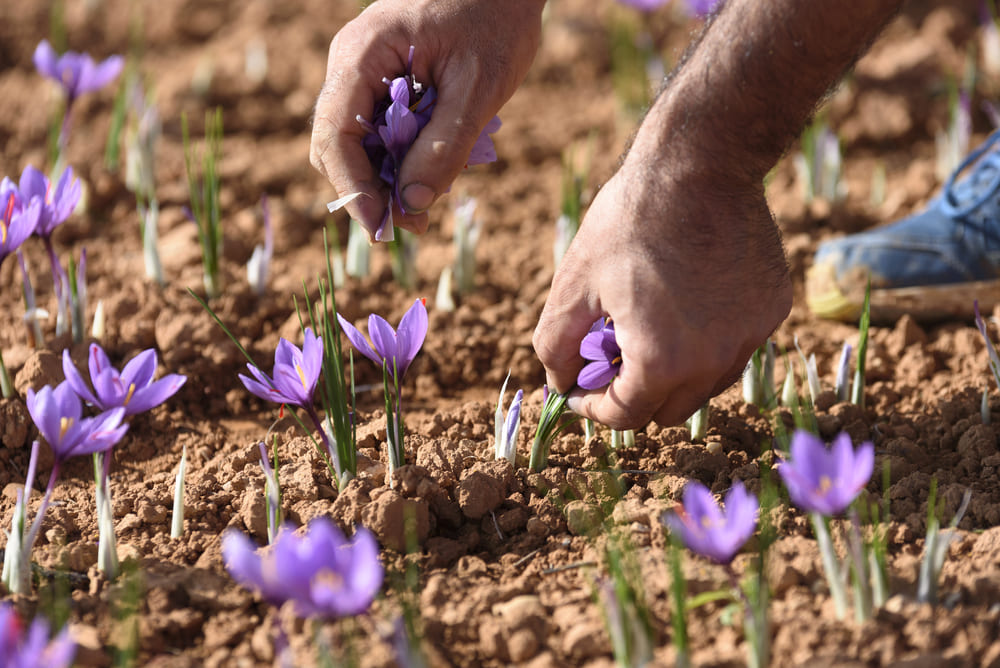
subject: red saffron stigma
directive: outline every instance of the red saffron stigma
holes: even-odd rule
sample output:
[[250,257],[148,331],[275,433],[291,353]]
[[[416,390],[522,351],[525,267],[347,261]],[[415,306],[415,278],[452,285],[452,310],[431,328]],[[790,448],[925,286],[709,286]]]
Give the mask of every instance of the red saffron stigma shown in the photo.
[[421,297],[420,300],[422,304],[422,305],[426,307],[426,299],[425,297]]
[[285,405],[283,402],[280,406],[279,411],[279,419],[283,418],[284,416]]
[[11,220],[14,204],[14,193],[10,193],[8,199],[4,216],[4,220],[9,224]]

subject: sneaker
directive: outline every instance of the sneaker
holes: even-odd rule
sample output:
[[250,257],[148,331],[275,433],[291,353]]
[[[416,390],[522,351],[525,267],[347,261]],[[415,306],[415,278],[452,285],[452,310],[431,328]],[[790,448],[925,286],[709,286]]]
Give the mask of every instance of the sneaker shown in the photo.
[[[929,202],[925,210],[889,225],[821,243],[806,277],[806,298],[809,309],[819,317],[852,321],[858,318],[862,309],[867,281],[871,279],[871,315],[875,322],[892,322],[905,314],[924,321],[971,317],[975,299],[987,311],[1000,302],[1000,133],[999,129],[968,156],[949,178],[941,193]],[[968,169],[967,175],[957,180]]]

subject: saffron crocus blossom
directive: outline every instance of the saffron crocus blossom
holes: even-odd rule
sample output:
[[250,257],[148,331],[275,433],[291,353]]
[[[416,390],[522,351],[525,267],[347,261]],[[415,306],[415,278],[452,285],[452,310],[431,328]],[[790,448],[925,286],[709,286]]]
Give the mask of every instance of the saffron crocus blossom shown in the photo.
[[583,390],[595,390],[608,385],[619,372],[622,364],[621,349],[616,340],[613,322],[609,319],[600,319],[594,323],[590,331],[581,341],[580,350],[581,357],[589,361],[578,374],[577,383]]
[[523,389],[519,389],[512,400],[505,417],[503,409],[503,401],[509,379],[509,373],[501,389],[495,416],[495,459],[506,459],[513,464],[515,460],[517,438],[520,426],[520,415],[523,398]]
[[428,316],[423,300],[417,299],[400,320],[399,326],[395,330],[383,317],[371,313],[368,322],[368,330],[371,342],[353,325],[341,316],[337,315],[342,330],[356,350],[371,360],[376,364],[385,368],[390,380],[397,384],[403,376],[422,346],[428,329]]
[[41,616],[36,616],[24,634],[21,622],[11,604],[7,601],[0,603],[0,665],[15,668],[26,668],[38,666],[49,668],[67,668],[72,664],[76,651],[76,646],[69,634],[68,625],[64,627],[50,642],[48,622]]
[[67,380],[55,387],[45,386],[37,392],[30,388],[27,392],[26,404],[33,421],[52,449],[57,465],[71,457],[103,452],[114,446],[127,431],[129,425],[121,423],[126,411],[121,407],[111,409],[91,418],[82,418],[81,400]]
[[681,0],[689,16],[704,18],[715,11],[722,6],[725,0]]
[[225,566],[234,579],[245,587],[256,590],[267,603],[278,606],[291,600],[298,616],[340,617],[356,615],[366,611],[381,587],[384,573],[378,557],[378,545],[372,533],[360,526],[351,540],[347,540],[335,524],[326,517],[318,517],[310,522],[304,534],[298,535],[290,525],[283,525],[270,548],[258,549],[254,542],[240,532],[231,529],[223,536],[222,551]]
[[820,438],[804,430],[797,430],[793,435],[790,447],[790,461],[780,463],[778,470],[788,490],[791,501],[804,510],[827,516],[839,515],[848,507],[871,478],[874,464],[874,445],[870,442],[864,442],[855,450],[847,433],[841,433],[834,441],[829,450]]
[[15,251],[34,232],[39,220],[42,208],[42,200],[34,199],[26,206],[22,207],[16,206],[17,194],[16,189],[9,179],[5,178],[0,186],[0,212],[0,267],[6,257]]
[[263,245],[256,245],[250,259],[247,264],[247,275],[250,286],[259,297],[265,293],[270,270],[270,266],[273,255],[273,230],[270,219],[268,200],[266,194],[261,197],[260,203],[265,236],[265,241]]
[[79,179],[74,179],[73,167],[66,167],[54,187],[47,176],[32,165],[28,165],[22,173],[19,183],[19,193],[23,202],[27,203],[37,197],[44,203],[35,232],[36,236],[48,241],[56,228],[66,220],[75,209],[81,197],[82,187]]
[[[391,80],[383,79],[389,88],[389,95],[376,106],[371,122],[358,115],[358,121],[367,133],[362,142],[371,163],[390,190],[388,206],[378,227],[367,230],[375,241],[390,241],[394,239],[393,216],[405,214],[402,208],[399,178],[399,170],[407,153],[421,130],[429,123],[437,95],[436,89],[416,81],[412,73],[414,49],[411,45],[406,73]],[[479,135],[466,162],[467,166],[495,161],[497,157],[490,135],[500,129],[501,121],[495,116]],[[358,193],[351,193],[327,205],[332,212],[356,197]]]
[[725,498],[725,510],[721,508],[708,488],[696,481],[690,481],[685,488],[682,506],[664,516],[664,521],[672,532],[677,533],[686,547],[698,554],[709,558],[721,564],[729,564],[742,546],[755,531],[759,506],[757,498],[746,490],[740,481],[735,482]]
[[82,94],[102,88],[115,79],[124,67],[124,58],[115,54],[97,64],[90,55],[72,51],[68,51],[59,57],[47,40],[42,40],[36,48],[33,58],[36,69],[43,75],[57,82],[66,94],[68,105]]
[[281,338],[276,348],[273,375],[269,376],[252,364],[247,364],[253,378],[239,374],[240,380],[251,393],[265,400],[280,403],[286,403],[305,408],[311,407],[323,360],[323,341],[310,328],[306,328],[304,334],[304,342],[301,350],[286,339]]
[[62,362],[66,380],[78,396],[103,411],[122,406],[125,417],[138,414],[159,405],[175,394],[186,381],[186,377],[178,374],[170,374],[154,382],[153,377],[158,364],[156,350],[150,349],[143,351],[126,363],[121,372],[114,368],[105,352],[98,344],[92,343],[89,349],[88,362],[93,392],[88,386],[72,361],[68,350],[64,350]]
[[618,0],[620,4],[624,5],[643,11],[652,11],[666,4],[670,0]]

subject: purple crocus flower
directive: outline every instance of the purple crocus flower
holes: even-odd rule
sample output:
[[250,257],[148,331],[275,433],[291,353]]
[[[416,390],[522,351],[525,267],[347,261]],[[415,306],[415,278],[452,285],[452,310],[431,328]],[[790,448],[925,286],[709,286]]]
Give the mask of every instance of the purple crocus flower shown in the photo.
[[683,3],[689,16],[704,18],[716,11],[724,2],[724,0],[683,0]]
[[276,348],[273,372],[273,377],[269,377],[257,367],[251,364],[247,365],[253,378],[239,374],[240,380],[251,393],[265,400],[280,403],[285,403],[309,409],[312,405],[317,382],[322,369],[323,357],[323,343],[321,338],[313,333],[312,328],[306,328],[304,334],[304,343],[301,350],[286,339],[281,338]]
[[582,340],[580,346],[580,355],[589,362],[579,372],[577,383],[580,388],[587,390],[595,390],[608,385],[619,372],[622,365],[622,356],[621,349],[616,340],[613,322],[609,319],[600,319],[594,323],[590,331]]
[[874,447],[872,442],[864,442],[855,450],[847,433],[841,432],[828,450],[820,438],[804,430],[797,430],[793,435],[790,447],[790,461],[782,462],[777,469],[787,488],[792,501],[803,510],[829,516],[840,514],[849,506],[871,478],[874,464]]
[[92,342],[89,349],[88,363],[93,391],[88,386],[72,361],[68,350],[63,351],[63,369],[66,380],[79,397],[104,411],[119,407],[124,408],[126,417],[144,412],[162,403],[175,394],[186,381],[186,377],[178,374],[170,374],[156,381],[152,380],[158,364],[155,350],[149,349],[140,353],[128,362],[120,372],[112,366],[108,357],[101,347]]
[[76,645],[70,636],[68,626],[64,627],[50,642],[48,622],[41,616],[36,616],[25,634],[14,608],[9,602],[5,601],[0,604],[0,666],[15,668],[30,668],[38,666],[49,668],[67,668],[72,664],[76,651]]
[[743,545],[755,531],[759,506],[757,498],[746,490],[740,481],[735,482],[725,498],[725,510],[723,511],[708,488],[695,480],[686,485],[683,496],[683,504],[674,511],[665,514],[664,521],[673,533],[677,533],[686,547],[721,564],[728,564]]
[[82,418],[81,401],[68,381],[64,381],[55,387],[45,386],[36,393],[30,387],[27,393],[26,404],[33,421],[52,449],[57,465],[74,456],[91,454],[108,450],[118,442],[128,429],[128,425],[121,423],[126,411],[120,407],[109,410],[91,418]]
[[380,366],[385,367],[390,379],[398,383],[421,348],[428,329],[428,315],[422,299],[417,299],[402,317],[396,330],[383,318],[375,314],[369,315],[368,328],[371,342],[353,325],[341,316],[337,315],[342,330],[356,350]]
[[36,69],[42,74],[60,84],[67,97],[67,106],[84,93],[102,88],[116,78],[123,68],[125,59],[115,54],[97,64],[90,55],[68,51],[61,56],[57,55],[47,40],[43,40],[36,48],[33,58]]
[[29,164],[22,173],[19,184],[19,194],[22,202],[27,203],[37,197],[42,203],[42,211],[34,234],[47,241],[56,228],[69,217],[77,205],[81,196],[82,188],[79,179],[74,179],[72,167],[66,167],[55,187],[44,174]]
[[669,2],[669,0],[618,0],[620,4],[628,6],[638,10],[647,12],[655,10]]
[[[393,241],[393,215],[404,215],[401,202],[399,171],[407,153],[419,133],[429,123],[437,95],[436,89],[432,86],[426,86],[416,81],[412,74],[414,48],[411,46],[405,75],[383,81],[389,86],[389,95],[377,105],[371,122],[359,116],[358,120],[367,133],[362,142],[371,163],[377,169],[380,178],[390,187],[389,203],[378,228],[368,231],[376,241]],[[481,132],[474,145],[466,162],[467,166],[495,161],[497,157],[490,135],[500,129],[501,121],[495,116]]]
[[362,526],[349,542],[332,521],[323,516],[311,521],[304,534],[298,535],[290,525],[283,525],[270,548],[258,549],[252,540],[240,532],[232,530],[223,535],[222,552],[225,566],[235,580],[246,587],[257,590],[263,599],[276,607],[291,600],[299,616],[339,617],[356,615],[366,611],[381,587],[384,574],[378,555],[378,545],[373,534]]
[[42,202],[34,198],[25,208],[17,205],[18,192],[16,188],[6,176],[0,184],[0,206],[4,206],[0,213],[0,267],[5,258],[16,250],[35,231],[42,209]]

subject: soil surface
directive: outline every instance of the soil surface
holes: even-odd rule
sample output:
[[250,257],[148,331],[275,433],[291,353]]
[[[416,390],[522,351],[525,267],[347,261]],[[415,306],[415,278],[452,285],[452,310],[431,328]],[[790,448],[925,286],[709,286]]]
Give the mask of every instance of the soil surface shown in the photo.
[[[615,101],[607,26],[628,14],[609,1],[553,0],[547,14],[543,44],[527,80],[501,113],[497,163],[469,169],[432,213],[431,231],[419,239],[413,287],[395,282],[387,249],[374,247],[370,275],[347,279],[336,295],[342,315],[359,324],[373,311],[395,323],[416,297],[427,297],[431,323],[425,347],[406,376],[407,464],[388,485],[381,390],[364,388],[358,395],[360,474],[339,494],[308,438],[287,415],[276,424],[286,517],[297,524],[327,514],[349,531],[357,523],[373,529],[385,549],[386,587],[368,616],[352,621],[289,624],[297,665],[313,665],[319,640],[368,667],[394,664],[386,633],[407,601],[416,606],[429,665],[613,666],[610,640],[593,593],[610,535],[625,535],[636,548],[652,623],[656,665],[674,662],[665,531],[659,520],[691,478],[722,494],[736,479],[759,491],[762,464],[772,464],[773,424],[790,417],[746,405],[738,385],[712,400],[706,440],[694,443],[687,428],[650,425],[636,434],[635,445],[611,451],[607,429],[587,443],[576,426],[556,440],[548,469],[530,474],[525,460],[541,402],[542,371],[530,344],[553,272],[552,244],[565,149],[593,150],[588,193],[609,177],[635,123]],[[323,81],[328,41],[357,10],[355,2],[162,0],[152,4],[105,0],[64,4],[67,46],[99,57],[132,51],[164,120],[156,165],[160,244],[167,286],[145,280],[135,198],[101,158],[112,119],[113,87],[80,98],[66,157],[85,183],[86,203],[54,236],[63,261],[87,247],[88,318],[101,301],[108,324],[100,342],[117,366],[149,346],[160,354],[160,373],[186,373],[187,385],[166,404],[133,419],[127,437],[114,449],[111,482],[120,556],[130,574],[110,582],[96,569],[97,535],[90,461],[74,461],[65,469],[34,553],[39,566],[72,574],[38,582],[34,596],[11,597],[22,614],[59,614],[71,623],[81,666],[107,666],[137,622],[136,666],[253,666],[273,663],[272,623],[278,612],[232,581],[221,564],[220,537],[230,527],[266,542],[262,474],[256,445],[279,415],[240,386],[241,355],[186,290],[204,291],[195,229],[181,210],[187,202],[181,135],[182,113],[200,138],[205,111],[221,106],[225,131],[221,164],[225,293],[211,304],[262,368],[269,370],[279,336],[302,342],[292,300],[324,270],[323,231],[328,226],[346,243],[346,220],[325,212],[334,192],[308,164],[311,107]],[[907,317],[871,329],[865,408],[838,402],[830,391],[842,343],[858,341],[857,326],[817,320],[804,307],[802,280],[819,240],[889,222],[920,208],[937,190],[935,136],[948,125],[948,90],[981,51],[976,2],[911,2],[826,104],[827,119],[843,140],[846,199],[806,202],[790,153],[774,170],[768,189],[797,285],[794,311],[773,337],[781,347],[815,353],[825,389],[815,410],[821,433],[875,441],[877,470],[890,465],[888,490],[876,474],[866,494],[891,501],[889,549],[891,599],[866,624],[836,620],[808,518],[785,501],[773,515],[779,533],[769,563],[773,666],[1000,666],[1000,431],[981,419],[980,398],[990,379],[984,344],[971,319],[926,325]],[[0,10],[0,172],[15,178],[27,164],[45,165],[48,125],[60,96],[31,66],[32,50],[51,33],[48,3],[8,2]],[[60,355],[65,346],[85,366],[86,343],[73,345],[47,322],[45,347],[29,347],[21,321],[20,272],[12,259],[0,269],[0,347],[15,380],[17,397],[0,401],[0,520],[6,531],[35,433],[23,401],[25,390],[62,381]],[[433,306],[438,276],[452,261],[453,202],[460,193],[475,197],[482,224],[475,289],[447,313]],[[727,601],[714,601],[689,612],[694,665],[736,667],[747,660],[741,618]],[[935,478],[946,522],[970,489],[972,498],[944,567],[938,606],[915,602],[931,481]],[[497,393],[507,371],[526,395],[517,465],[493,461],[493,415]],[[272,282],[260,298],[248,287],[244,265],[263,236],[259,200],[267,194],[276,235]],[[668,7],[650,18],[648,29],[669,63],[676,62],[698,25]],[[999,73],[979,68],[972,99],[974,141],[991,129],[980,103],[997,98]],[[686,554],[683,566],[692,595],[726,587],[726,575],[708,562]],[[188,452],[185,533],[169,538],[174,477],[183,448]],[[24,246],[41,304],[56,312],[44,250],[34,239]],[[406,557],[404,517],[416,517],[417,550]],[[356,369],[362,389],[381,378],[363,359]],[[1000,420],[996,386],[989,388],[993,422]],[[38,481],[46,481],[51,459],[44,448]],[[266,72],[247,67],[263,51]],[[749,551],[734,562],[741,572],[752,562]]]

